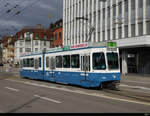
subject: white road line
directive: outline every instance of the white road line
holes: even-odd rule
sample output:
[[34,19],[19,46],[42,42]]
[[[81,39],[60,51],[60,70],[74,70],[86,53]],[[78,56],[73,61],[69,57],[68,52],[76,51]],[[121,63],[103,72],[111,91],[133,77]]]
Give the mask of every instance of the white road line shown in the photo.
[[40,95],[34,95],[34,97],[37,97],[44,100],[52,102],[59,104],[62,103],[62,102],[48,98],[39,96]]
[[8,87],[4,87],[7,89],[12,91],[19,92],[19,90],[17,89],[12,88]]
[[149,90],[150,92],[150,88],[148,88],[140,86],[131,86],[123,84],[121,84],[120,87],[126,87],[130,88],[137,89]]
[[68,92],[76,93],[84,95],[95,96],[93,97],[98,97],[106,99],[112,99],[113,100],[126,102],[130,103],[134,103],[143,105],[147,105],[150,106],[150,103],[145,102],[141,102],[130,100],[123,99],[110,97],[108,96],[102,95],[104,94],[92,93],[88,93],[83,91],[77,90],[73,90],[75,91],[64,88],[60,88],[52,86],[42,85],[34,83],[29,82],[25,81],[27,82],[23,81],[19,81],[10,79],[5,79],[8,81],[20,83],[27,84],[28,85],[40,87],[52,89],[65,91]]

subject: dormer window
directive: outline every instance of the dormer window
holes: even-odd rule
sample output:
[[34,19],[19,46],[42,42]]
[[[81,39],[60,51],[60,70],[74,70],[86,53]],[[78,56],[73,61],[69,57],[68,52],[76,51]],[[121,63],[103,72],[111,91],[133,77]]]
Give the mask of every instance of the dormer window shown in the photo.
[[35,36],[36,41],[37,40],[39,40],[39,37],[37,33]]
[[23,36],[21,34],[20,39],[21,40],[23,40]]
[[45,34],[44,39],[45,40],[47,40],[47,36]]

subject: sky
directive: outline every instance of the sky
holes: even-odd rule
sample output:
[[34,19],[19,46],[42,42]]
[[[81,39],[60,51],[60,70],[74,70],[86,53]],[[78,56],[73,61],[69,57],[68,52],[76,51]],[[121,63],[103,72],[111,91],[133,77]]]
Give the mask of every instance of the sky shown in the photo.
[[[62,18],[63,16],[63,0],[0,0],[0,39],[4,34],[12,35],[16,34],[16,33],[26,26],[36,26],[37,24],[41,24],[46,28],[48,28],[50,24]],[[21,13],[17,15],[14,14],[21,10]],[[11,9],[11,11],[7,13],[6,12]]]

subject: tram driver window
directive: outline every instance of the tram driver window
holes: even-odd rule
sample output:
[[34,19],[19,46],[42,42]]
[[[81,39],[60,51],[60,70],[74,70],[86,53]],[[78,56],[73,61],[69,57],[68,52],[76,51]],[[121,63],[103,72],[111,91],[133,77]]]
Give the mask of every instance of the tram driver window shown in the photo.
[[93,69],[96,70],[106,70],[106,66],[105,57],[104,53],[94,53],[93,56]]
[[67,56],[63,56],[63,68],[70,68],[70,55],[65,55]]
[[71,67],[74,68],[79,68],[80,67],[80,63],[78,62],[80,62],[79,57],[79,55],[72,55],[71,58]]

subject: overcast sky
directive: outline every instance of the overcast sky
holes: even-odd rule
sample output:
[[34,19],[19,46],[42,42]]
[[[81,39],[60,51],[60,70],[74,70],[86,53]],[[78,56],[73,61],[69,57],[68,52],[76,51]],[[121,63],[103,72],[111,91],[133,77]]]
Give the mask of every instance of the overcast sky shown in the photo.
[[[46,28],[48,28],[50,23],[59,20],[63,15],[63,0],[0,0],[0,35],[2,36],[7,33],[10,35],[10,34],[14,34],[25,26],[36,26],[37,24],[41,24]],[[14,16],[15,13],[21,10],[21,13],[18,15]],[[5,12],[12,8],[11,12],[7,13]],[[17,5],[20,5],[16,8],[14,7]],[[51,19],[50,17],[51,15]],[[16,29],[18,30],[15,30]]]

